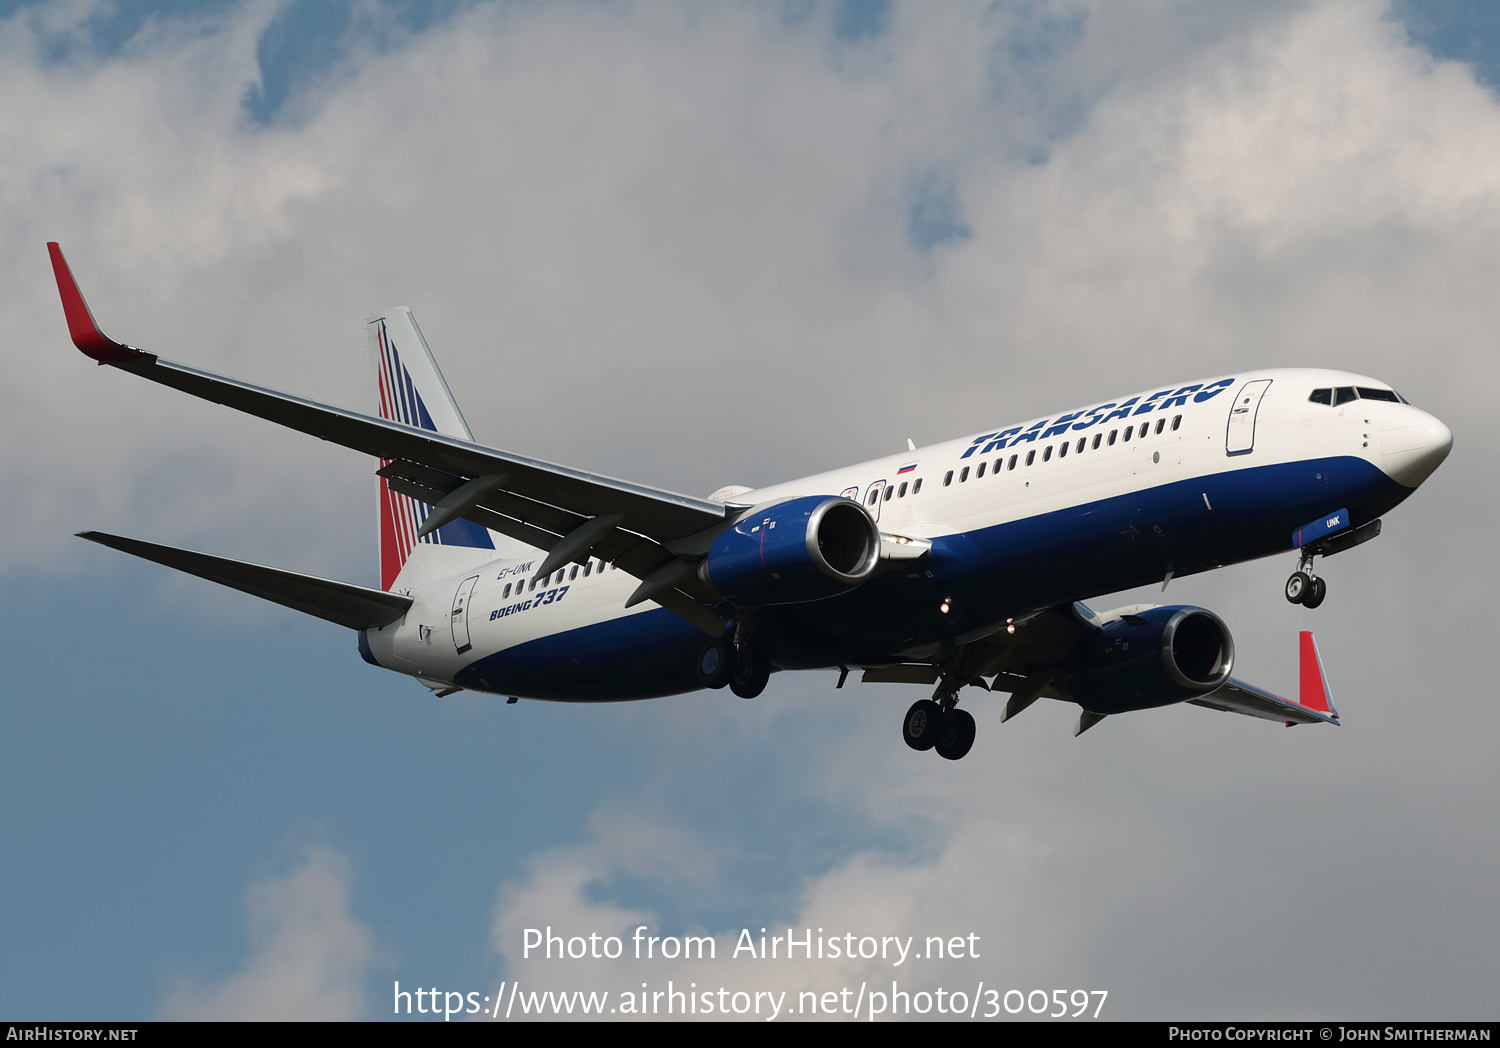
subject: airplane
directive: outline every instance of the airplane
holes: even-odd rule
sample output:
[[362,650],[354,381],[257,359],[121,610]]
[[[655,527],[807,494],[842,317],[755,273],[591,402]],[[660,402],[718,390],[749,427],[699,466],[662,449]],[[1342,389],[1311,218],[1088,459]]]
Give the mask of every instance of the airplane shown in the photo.
[[1234,640],[1219,616],[1198,606],[1138,604],[1096,614],[1083,600],[1290,551],[1297,556],[1284,596],[1312,610],[1328,590],[1314,563],[1379,536],[1383,515],[1407,498],[1449,455],[1452,431],[1378,379],[1318,369],[1261,370],[1158,387],[941,443],[758,489],[729,485],[702,499],[562,466],[477,444],[409,308],[393,307],[366,318],[379,407],[371,417],[179,365],[104,335],[56,243],[47,245],[74,346],[103,364],[378,458],[380,588],[361,586],[93,531],[81,537],[355,629],[365,662],[414,677],[440,697],[463,689],[517,698],[585,702],[643,699],[724,687],[747,699],[762,693],[772,672],[811,669],[861,670],[862,680],[934,686],[902,719],[906,744],[954,761],[970,752],[977,724],[957,703],[965,687],[1008,693],[1002,722],[1045,697],[1081,706],[1075,737],[1109,716],[1183,702],[1291,725],[1339,722],[1313,635],[1301,631],[1297,701],[1233,678]]

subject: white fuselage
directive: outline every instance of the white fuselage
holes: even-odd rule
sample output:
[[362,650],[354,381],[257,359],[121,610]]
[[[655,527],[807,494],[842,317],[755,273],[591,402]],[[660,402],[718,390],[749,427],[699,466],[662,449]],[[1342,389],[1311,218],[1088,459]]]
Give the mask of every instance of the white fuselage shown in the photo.
[[[1309,401],[1313,389],[1360,388],[1389,391],[1380,381],[1341,372],[1300,369],[1255,372],[1143,392],[1114,404],[1094,405],[751,491],[738,491],[729,501],[749,507],[805,495],[846,495],[867,508],[882,532],[929,540],[979,534],[1034,518],[1049,518],[1192,481],[1213,480],[1219,491],[1243,475],[1256,497],[1275,502],[1275,489],[1264,492],[1266,467],[1349,459],[1368,465],[1370,475],[1408,491],[1422,482],[1448,452],[1452,435],[1438,419],[1403,402],[1363,398],[1336,405]],[[592,626],[659,609],[650,602],[628,609],[622,605],[640,581],[597,560],[568,566],[537,585],[530,578],[545,556],[496,537],[506,553],[451,547],[436,549],[421,571],[431,582],[399,577],[394,590],[409,592],[415,602],[402,621],[367,635],[379,664],[438,683],[449,684],[477,659],[575,630],[583,644]],[[1257,546],[1219,549],[1213,560],[1223,565],[1269,552]],[[1216,519],[1208,484],[1203,484],[1204,528]],[[1099,593],[1082,582],[1071,600]]]

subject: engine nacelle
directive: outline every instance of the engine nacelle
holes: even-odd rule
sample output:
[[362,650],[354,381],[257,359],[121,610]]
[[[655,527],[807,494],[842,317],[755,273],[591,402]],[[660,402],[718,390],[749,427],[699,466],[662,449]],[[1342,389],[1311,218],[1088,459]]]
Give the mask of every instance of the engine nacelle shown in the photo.
[[807,602],[837,595],[864,581],[874,572],[880,552],[880,535],[870,515],[855,501],[835,496],[806,496],[753,508],[745,512],[737,523],[714,539],[703,566],[705,578],[727,599],[741,604],[768,605]]
[[1167,705],[1191,699],[1220,687],[1230,676],[1234,655],[1233,641],[1225,624],[1214,613],[1193,606],[1165,606],[1131,611],[1094,632],[1070,658],[1062,681],[1070,694],[1086,710],[1104,715]]

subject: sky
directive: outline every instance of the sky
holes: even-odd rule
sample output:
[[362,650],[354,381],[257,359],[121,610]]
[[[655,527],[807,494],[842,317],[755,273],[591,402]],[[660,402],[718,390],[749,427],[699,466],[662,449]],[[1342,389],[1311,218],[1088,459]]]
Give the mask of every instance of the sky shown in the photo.
[[[11,1019],[392,1018],[396,986],[468,993],[697,989],[798,994],[897,984],[908,993],[1053,990],[1105,991],[1103,1019],[1493,1019],[1499,944],[1496,713],[1488,665],[1497,453],[1488,433],[1500,315],[1500,17],[1483,4],[1344,2],[513,4],[57,2],[0,6],[0,260],[7,333],[1,353],[0,652],[0,1016]],[[374,464],[339,449],[91,365],[70,347],[43,246],[60,240],[100,322],[113,336],[184,363],[339,405],[371,406],[362,317],[398,302],[412,307],[480,442],[683,492],[769,483],[1180,379],[1276,366],[1329,366],[1379,377],[1453,428],[1454,454],[1369,544],[1325,563],[1330,597],[1313,613],[1281,597],[1291,554],[1090,602],[1099,608],[1162,599],[1213,608],[1235,634],[1238,676],[1284,693],[1294,688],[1297,630],[1315,627],[1344,726],[1292,730],[1184,705],[1112,718],[1076,740],[1069,706],[1043,702],[1001,726],[999,697],[965,696],[980,725],[973,752],[956,764],[908,751],[897,734],[913,685],[835,685],[833,673],[780,674],[749,703],[724,691],[593,707],[431,694],[359,660],[352,633],[76,540],[75,531],[105,530],[366,584],[377,582]],[[734,947],[773,934],[964,940],[959,958],[753,959]],[[527,928],[622,939],[625,957],[551,960],[526,955]],[[632,959],[631,935],[713,937],[715,960]]]

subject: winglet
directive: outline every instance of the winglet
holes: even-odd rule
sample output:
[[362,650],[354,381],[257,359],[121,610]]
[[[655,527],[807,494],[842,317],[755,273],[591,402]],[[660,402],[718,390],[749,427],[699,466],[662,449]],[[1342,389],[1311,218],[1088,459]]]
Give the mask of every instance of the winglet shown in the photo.
[[1310,631],[1300,631],[1300,659],[1299,702],[1303,707],[1328,715],[1332,720],[1338,721],[1338,714],[1333,704],[1331,693],[1314,636]]
[[68,266],[58,243],[49,241],[48,247],[70,334],[76,347],[101,365],[126,363],[143,360],[156,360],[153,355],[115,341],[104,334],[95,320]]

